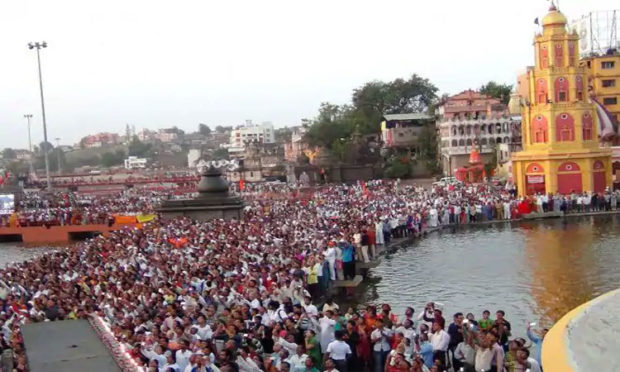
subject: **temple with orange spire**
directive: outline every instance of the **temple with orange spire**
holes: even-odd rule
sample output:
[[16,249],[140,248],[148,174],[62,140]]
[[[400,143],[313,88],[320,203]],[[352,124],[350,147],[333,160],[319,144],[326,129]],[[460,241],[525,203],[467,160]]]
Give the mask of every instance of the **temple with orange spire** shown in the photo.
[[587,93],[587,70],[579,65],[579,36],[574,32],[567,32],[567,19],[553,4],[542,21],[543,31],[535,36],[534,42],[535,54],[535,66],[527,70],[527,97],[522,97],[522,135],[523,151],[513,153],[512,157],[514,181],[520,195],[530,195],[540,193],[601,192],[612,184],[611,161],[611,150],[600,147],[598,139],[598,121],[595,105],[590,100]]
[[476,183],[483,182],[486,176],[480,153],[479,153],[477,149],[473,148],[470,154],[469,161],[469,165],[461,167],[456,170],[455,177],[458,181],[465,182]]

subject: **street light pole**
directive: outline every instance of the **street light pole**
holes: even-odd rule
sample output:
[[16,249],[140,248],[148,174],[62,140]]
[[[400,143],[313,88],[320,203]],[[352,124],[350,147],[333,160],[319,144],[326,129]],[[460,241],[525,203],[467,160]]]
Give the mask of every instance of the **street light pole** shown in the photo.
[[26,118],[27,122],[28,131],[28,135],[29,149],[30,153],[29,160],[30,171],[31,175],[33,173],[32,152],[31,130],[31,125],[30,121],[33,116],[32,114],[24,114],[24,118]]
[[37,42],[28,44],[29,49],[35,49],[36,47],[37,53],[38,71],[41,102],[42,112],[42,118],[44,134],[44,143],[46,148],[42,149],[44,153],[45,165],[46,172],[47,188],[50,192],[52,188],[51,181],[49,171],[49,150],[46,146],[48,142],[47,137],[47,131],[45,110],[42,77],[40,55],[40,49],[47,47],[47,43],[44,41],[42,42]]
[[57,167],[58,175],[62,174],[61,173],[61,155],[60,142],[60,138],[57,137],[55,138],[56,142],[57,162]]

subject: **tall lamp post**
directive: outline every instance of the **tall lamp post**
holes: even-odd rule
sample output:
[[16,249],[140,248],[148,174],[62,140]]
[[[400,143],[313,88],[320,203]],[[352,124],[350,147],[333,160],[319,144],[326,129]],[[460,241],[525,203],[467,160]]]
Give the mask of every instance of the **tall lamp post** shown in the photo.
[[29,150],[31,154],[30,155],[29,160],[30,172],[32,175],[33,171],[32,154],[31,130],[31,124],[30,122],[33,116],[32,114],[23,114],[24,118],[27,120],[28,134]]
[[57,167],[58,175],[60,175],[62,170],[61,169],[61,155],[60,142],[60,138],[56,137],[55,139],[56,143],[57,161]]
[[[45,41],[41,42],[34,42],[28,43],[28,48],[32,50],[32,49],[36,49],[37,53],[38,71],[41,102],[42,112],[42,118],[44,134],[44,141],[46,145],[48,142],[47,135],[47,131],[45,110],[43,88],[40,55],[40,49],[47,47],[47,43]],[[42,149],[44,153],[47,187],[49,192],[52,188],[49,170],[49,150],[46,146],[46,148]]]

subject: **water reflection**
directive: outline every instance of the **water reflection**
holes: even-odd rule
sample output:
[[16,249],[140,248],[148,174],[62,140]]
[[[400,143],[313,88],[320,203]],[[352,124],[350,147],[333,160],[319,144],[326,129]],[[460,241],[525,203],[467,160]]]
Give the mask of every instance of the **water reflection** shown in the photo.
[[[360,300],[374,302],[390,302],[397,313],[403,313],[406,306],[413,306],[418,310],[428,301],[434,300],[444,303],[447,319],[456,311],[473,312],[478,318],[484,309],[492,311],[503,309],[515,327],[524,327],[529,321],[538,321],[548,326],[573,308],[607,291],[620,287],[620,228],[620,215],[562,220],[553,220],[459,229],[451,231],[447,230],[424,239],[384,260],[372,274],[382,279],[369,285],[369,290]],[[517,336],[525,333],[522,329],[516,331]]]

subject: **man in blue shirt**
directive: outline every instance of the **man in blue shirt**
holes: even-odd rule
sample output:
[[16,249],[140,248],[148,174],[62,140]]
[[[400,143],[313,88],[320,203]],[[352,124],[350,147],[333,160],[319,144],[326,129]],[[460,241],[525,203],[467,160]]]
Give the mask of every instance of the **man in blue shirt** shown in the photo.
[[533,334],[531,330],[531,327],[528,323],[527,330],[527,335],[530,340],[536,347],[536,359],[538,363],[542,366],[541,361],[541,352],[542,348],[543,340],[548,331],[549,330],[545,328],[542,330],[541,337],[539,337]]
[[341,246],[342,251],[343,273],[345,280],[349,279],[353,279],[355,276],[355,249],[354,245],[349,242],[343,242]]

